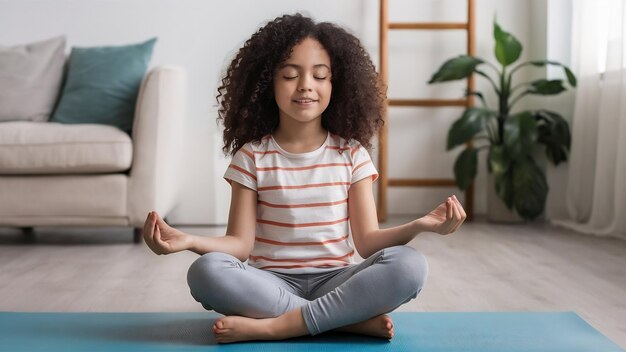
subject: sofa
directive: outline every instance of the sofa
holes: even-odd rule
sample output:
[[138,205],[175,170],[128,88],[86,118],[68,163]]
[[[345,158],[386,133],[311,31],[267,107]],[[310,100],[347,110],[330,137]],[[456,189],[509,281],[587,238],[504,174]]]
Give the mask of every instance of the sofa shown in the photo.
[[32,235],[36,226],[73,227],[133,227],[134,242],[140,242],[144,222],[148,212],[153,209],[165,217],[179,201],[184,117],[186,74],[180,67],[160,66],[148,71],[141,83],[130,134],[115,127],[99,124],[65,124],[54,122],[9,121],[0,123],[0,227],[21,227],[26,234]]

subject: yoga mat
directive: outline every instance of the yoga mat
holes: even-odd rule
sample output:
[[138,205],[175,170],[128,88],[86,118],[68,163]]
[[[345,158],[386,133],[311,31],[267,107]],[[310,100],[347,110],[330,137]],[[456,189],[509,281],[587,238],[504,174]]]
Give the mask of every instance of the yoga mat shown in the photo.
[[464,312],[399,312],[390,314],[394,320],[395,337],[390,341],[346,333],[328,333],[280,341],[260,341],[221,345],[216,343],[210,328],[219,314],[206,312],[202,313],[42,313],[0,312],[0,351],[64,351],[113,351],[117,352],[154,351],[229,351],[243,352],[266,351],[322,351],[326,352],[367,351],[459,351],[496,352],[521,351],[525,352],[542,351],[556,352],[599,351],[605,352],[624,351],[572,312],[539,313],[517,312]]

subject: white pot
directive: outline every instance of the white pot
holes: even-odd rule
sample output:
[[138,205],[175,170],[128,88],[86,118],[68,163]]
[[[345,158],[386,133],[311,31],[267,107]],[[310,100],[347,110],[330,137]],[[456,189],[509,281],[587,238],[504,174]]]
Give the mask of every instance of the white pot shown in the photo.
[[493,173],[488,173],[487,180],[487,220],[491,222],[502,223],[523,223],[524,219],[519,216],[514,210],[509,210],[504,202],[498,197],[495,186],[495,177]]

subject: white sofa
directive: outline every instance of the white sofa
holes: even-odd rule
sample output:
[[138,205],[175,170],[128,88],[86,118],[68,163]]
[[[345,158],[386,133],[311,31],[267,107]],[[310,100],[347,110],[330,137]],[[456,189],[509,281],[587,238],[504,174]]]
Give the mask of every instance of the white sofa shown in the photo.
[[22,228],[28,235],[37,226],[89,227],[118,226],[134,227],[134,241],[140,242],[141,230],[148,211],[155,210],[165,217],[179,200],[181,166],[180,162],[184,130],[186,74],[181,68],[162,66],[150,70],[144,79],[139,93],[131,136],[114,127],[94,124],[63,124],[48,122],[0,122],[0,226]]

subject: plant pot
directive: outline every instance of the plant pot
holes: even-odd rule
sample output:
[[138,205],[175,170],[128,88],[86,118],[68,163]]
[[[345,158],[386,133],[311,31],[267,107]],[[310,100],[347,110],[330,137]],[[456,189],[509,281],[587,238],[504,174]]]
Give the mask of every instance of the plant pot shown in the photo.
[[488,173],[487,180],[487,219],[489,222],[502,223],[523,223],[524,219],[519,216],[514,210],[509,210],[504,202],[498,197],[495,186],[495,177],[493,173]]

